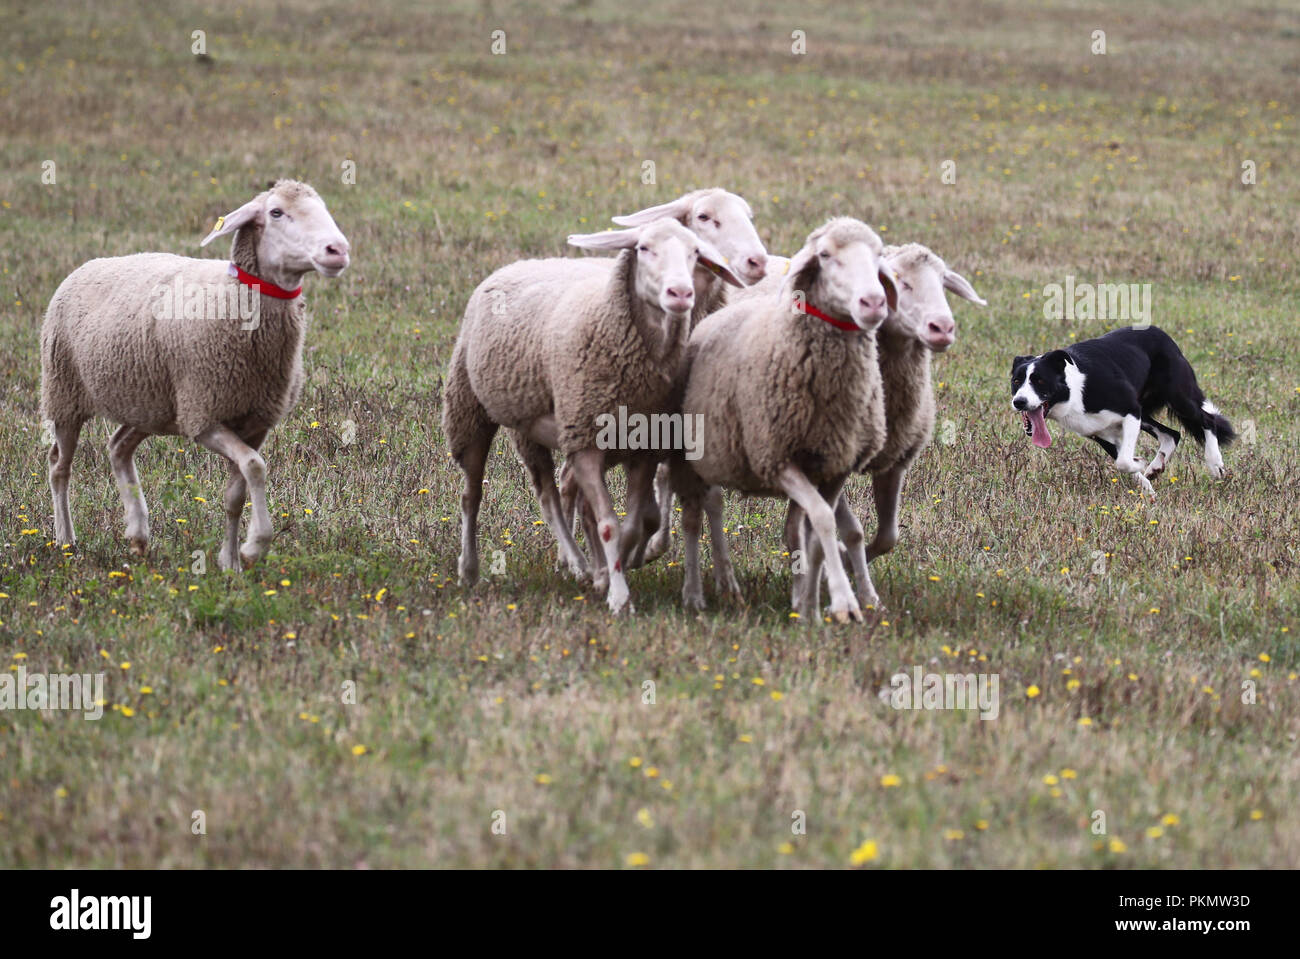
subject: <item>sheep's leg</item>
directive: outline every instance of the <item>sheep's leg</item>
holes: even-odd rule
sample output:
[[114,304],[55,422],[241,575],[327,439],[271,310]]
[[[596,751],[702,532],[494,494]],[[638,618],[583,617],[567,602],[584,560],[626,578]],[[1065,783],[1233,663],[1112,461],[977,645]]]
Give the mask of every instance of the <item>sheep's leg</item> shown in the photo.
[[464,446],[457,460],[464,473],[464,482],[461,500],[461,523],[462,547],[458,563],[459,580],[462,585],[468,587],[476,584],[479,577],[478,520],[486,462],[497,428],[496,424],[487,423],[485,428],[478,430]]
[[551,450],[526,438],[516,430],[510,432],[516,450],[528,473],[534,493],[539,502],[544,520],[556,538],[561,559],[577,579],[582,580],[589,578],[588,563],[579,550],[569,527],[565,525],[560,495],[555,482],[555,468]]
[[703,610],[705,606],[700,571],[700,538],[702,518],[701,503],[698,499],[688,496],[681,497],[682,509],[681,521],[685,576],[682,593],[684,607],[689,610]]
[[[564,523],[576,543],[576,538],[581,529],[576,512],[580,504],[580,492],[573,477],[572,466],[567,458],[560,466],[557,485],[560,505],[560,521]],[[564,561],[562,546],[557,553],[557,570]]]
[[807,576],[807,558],[804,545],[804,534],[803,529],[805,515],[800,505],[789,499],[783,537],[785,548],[790,557],[791,577],[791,609],[799,610],[803,608],[805,601],[804,593],[806,589],[805,577]]
[[742,600],[741,591],[735,575],[724,530],[723,505],[723,492],[721,486],[712,486],[703,499],[703,508],[708,519],[712,551],[715,585],[720,595],[728,595],[737,600]]
[[226,531],[218,558],[219,568],[223,570],[237,570],[242,567],[238,552],[240,525],[243,507],[247,494],[247,486],[243,474],[235,461],[227,459],[229,474],[223,498],[226,521]]
[[879,597],[875,590],[868,571],[869,560],[865,546],[865,539],[863,526],[849,504],[847,495],[842,492],[836,503],[835,510],[838,531],[843,542],[853,570],[859,604],[863,607],[874,607],[879,605]]
[[597,594],[604,595],[609,585],[609,568],[606,562],[604,551],[599,547],[600,539],[597,520],[593,511],[579,490],[574,497],[575,506],[579,511],[579,515],[574,518],[574,526],[580,523],[589,548],[593,589]]
[[642,458],[635,458],[626,464],[627,488],[627,519],[623,531],[623,540],[620,544],[620,557],[626,570],[637,568],[644,562],[644,554],[647,542],[658,529],[659,517],[656,501],[654,497],[654,485],[657,465],[655,461]]
[[[247,484],[239,465],[233,460],[227,459],[229,474],[226,488],[223,497],[223,503],[226,520],[226,532],[218,558],[219,568],[223,570],[239,570],[242,566],[239,550],[239,531],[243,508],[247,495]],[[241,438],[254,450],[258,450],[264,441],[267,431],[260,430],[247,434],[241,434]]]
[[238,552],[244,569],[251,568],[265,553],[274,534],[266,501],[266,463],[258,452],[228,427],[219,424],[197,435],[194,440],[207,449],[225,457],[237,465],[247,485],[252,504],[252,511],[247,538]]
[[50,448],[48,477],[52,495],[56,542],[61,546],[73,546],[76,542],[69,504],[69,489],[71,468],[82,425],[81,421],[54,426],[54,441]]
[[824,572],[824,555],[820,541],[814,534],[809,520],[805,515],[800,532],[799,547],[802,554],[805,571],[803,575],[802,588],[793,606],[800,615],[815,618],[819,615],[821,604],[820,598],[821,582]]
[[830,614],[838,622],[861,621],[862,615],[844,569],[835,536],[835,515],[825,496],[835,499],[840,493],[843,483],[828,484],[819,491],[794,464],[786,464],[779,473],[777,479],[782,491],[803,508],[825,555],[828,583],[831,596]]
[[603,548],[610,578],[607,600],[611,612],[621,612],[628,604],[628,591],[622,562],[619,556],[621,533],[618,522],[604,478],[605,451],[597,449],[584,449],[571,455],[575,477],[589,506],[594,512],[597,523],[597,543],[593,543],[593,549]]
[[655,499],[660,513],[660,524],[658,529],[650,539],[644,552],[643,562],[650,563],[668,552],[671,546],[671,534],[673,494],[670,481],[670,466],[666,463],[661,463],[658,467],[655,479]]
[[889,552],[895,547],[899,538],[898,517],[902,485],[908,468],[899,466],[873,476],[872,481],[872,492],[877,514],[877,531],[866,551],[867,562],[871,562],[877,557]]
[[132,552],[139,557],[146,556],[149,540],[149,521],[147,505],[144,499],[134,461],[134,454],[138,446],[149,434],[127,425],[121,425],[114,433],[108,442],[109,459],[125,512],[125,532]]

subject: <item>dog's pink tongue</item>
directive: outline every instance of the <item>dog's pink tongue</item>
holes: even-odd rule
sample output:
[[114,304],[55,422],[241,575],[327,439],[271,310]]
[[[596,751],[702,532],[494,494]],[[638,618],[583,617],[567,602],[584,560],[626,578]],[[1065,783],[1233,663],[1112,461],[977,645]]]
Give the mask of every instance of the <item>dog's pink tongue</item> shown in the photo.
[[1034,445],[1043,448],[1051,447],[1052,439],[1046,425],[1043,408],[1040,407],[1028,414],[1032,431],[1031,439]]

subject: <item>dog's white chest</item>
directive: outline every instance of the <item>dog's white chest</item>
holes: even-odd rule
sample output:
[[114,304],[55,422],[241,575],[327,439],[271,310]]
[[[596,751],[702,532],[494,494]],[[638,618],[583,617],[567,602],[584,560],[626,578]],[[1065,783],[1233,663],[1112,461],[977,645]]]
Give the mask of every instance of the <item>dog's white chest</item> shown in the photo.
[[1088,413],[1083,406],[1083,396],[1086,374],[1073,363],[1068,363],[1065,369],[1066,382],[1069,389],[1069,399],[1052,407],[1048,415],[1069,430],[1085,437],[1096,437],[1117,444],[1122,440],[1124,416],[1120,413],[1104,410]]
[[1051,409],[1050,416],[1072,432],[1087,437],[1097,437],[1115,443],[1121,438],[1124,417],[1116,413],[1105,411],[1091,413],[1073,407],[1073,397],[1069,404],[1059,404]]

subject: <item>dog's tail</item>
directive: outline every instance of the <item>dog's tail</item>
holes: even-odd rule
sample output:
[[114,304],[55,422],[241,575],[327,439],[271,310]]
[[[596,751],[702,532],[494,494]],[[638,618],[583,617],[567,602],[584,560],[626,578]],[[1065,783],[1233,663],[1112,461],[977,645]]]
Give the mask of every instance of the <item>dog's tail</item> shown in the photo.
[[1203,399],[1200,407],[1174,411],[1178,419],[1199,445],[1204,446],[1206,432],[1215,436],[1221,446],[1226,447],[1237,439],[1237,435],[1228,419],[1222,415],[1215,405],[1208,400]]

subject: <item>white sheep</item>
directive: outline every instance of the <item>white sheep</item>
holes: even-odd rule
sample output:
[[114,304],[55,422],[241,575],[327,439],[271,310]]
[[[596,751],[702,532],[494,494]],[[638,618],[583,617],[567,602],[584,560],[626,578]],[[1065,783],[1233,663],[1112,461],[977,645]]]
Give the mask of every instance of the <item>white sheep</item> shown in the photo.
[[779,294],[744,298],[707,318],[690,337],[682,414],[705,416],[703,455],[694,461],[673,457],[673,484],[682,500],[686,576],[682,597],[687,608],[703,608],[698,552],[699,513],[710,486],[726,486],[747,494],[786,496],[803,506],[826,552],[834,618],[841,622],[862,617],[836,549],[833,504],[864,449],[879,449],[884,441],[884,418],[874,332],[898,298],[890,275],[881,258],[881,240],[868,226],[852,218],[835,218],[813,231],[792,261]]
[[[662,217],[670,217],[711,243],[740,278],[748,285],[759,283],[766,271],[768,256],[752,222],[752,209],[743,198],[718,187],[693,191],[667,203],[612,218],[615,223],[632,228]],[[644,505],[644,513],[634,517],[651,536],[641,539],[641,546],[624,564],[632,569],[661,555],[669,547],[671,492],[666,461],[658,466],[653,494],[643,490],[629,490],[629,500]],[[725,304],[726,285],[720,276],[701,264],[695,271],[696,306],[692,313],[692,329],[706,316]],[[567,460],[560,470],[559,488],[566,525],[572,528],[574,509],[583,504]],[[593,584],[597,590],[604,589],[608,576],[601,552],[593,547],[590,559]],[[594,543],[595,522],[590,510],[584,508],[581,515],[589,543]],[[537,455],[536,451],[512,436],[522,459]],[[648,510],[658,504],[658,518]],[[612,466],[616,457],[611,456],[605,461]],[[612,260],[597,261],[612,266]]]
[[[306,184],[283,179],[222,219],[201,244],[234,233],[230,262],[154,253],[91,260],[66,277],[51,299],[41,332],[43,420],[53,434],[49,474],[58,543],[76,543],[67,499],[71,466],[83,422],[98,414],[122,424],[109,441],[109,456],[126,514],[126,533],[134,553],[144,556],[149,538],[148,514],[134,464],[135,449],[149,435],[183,435],[227,459],[231,470],[224,497],[227,525],[218,563],[225,570],[251,566],[265,553],[273,533],[265,500],[266,464],[257,451],[267,434],[297,403],[303,380],[301,354],[306,322],[300,280],[311,271],[335,278],[349,265],[349,245],[316,192]],[[246,543],[238,546],[239,521],[248,491],[254,504]]]
[[[606,452],[598,442],[601,414],[614,415],[620,407],[646,416],[667,411],[686,343],[695,296],[693,272],[702,258],[731,283],[741,283],[711,244],[667,217],[630,229],[569,237],[568,243],[585,249],[620,250],[612,272],[581,260],[554,259],[521,261],[496,271],[476,288],[468,301],[444,390],[443,427],[453,458],[465,473],[459,570],[462,582],[471,586],[478,578],[477,522],[486,458],[497,428],[505,426],[533,444],[525,462],[548,523],[575,572],[585,566],[562,516],[549,451],[560,448],[572,460],[574,476],[597,518],[597,536],[611,571],[607,601],[615,613],[627,605],[628,593],[620,554],[636,547],[642,532],[634,522],[621,531],[604,479]],[[629,459],[629,487],[649,487],[657,456]]]
[[[931,441],[936,413],[931,380],[931,355],[947,350],[955,338],[955,322],[944,292],[948,290],[979,306],[987,305],[966,279],[925,246],[915,243],[884,248],[884,258],[899,282],[898,304],[876,333],[884,397],[886,435],[883,447],[863,457],[855,469],[870,474],[878,526],[871,544],[866,546],[863,528],[842,492],[835,509],[838,529],[851,562],[862,606],[879,604],[867,570],[870,561],[894,548],[898,539],[898,511],[902,486],[907,470]],[[806,573],[793,576],[792,603],[801,614],[812,615],[818,608],[822,553],[819,541],[807,538],[809,530],[800,505],[791,501],[786,522],[787,548],[793,556],[804,549]]]

